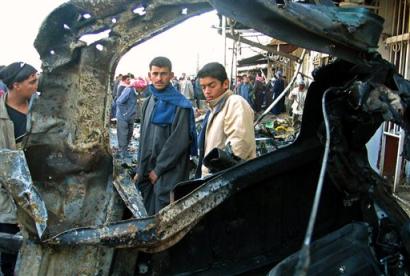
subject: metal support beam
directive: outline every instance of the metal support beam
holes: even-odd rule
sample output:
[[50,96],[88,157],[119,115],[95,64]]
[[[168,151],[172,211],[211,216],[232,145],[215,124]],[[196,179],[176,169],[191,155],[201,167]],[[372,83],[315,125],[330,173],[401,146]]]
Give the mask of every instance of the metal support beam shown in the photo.
[[[267,52],[275,54],[289,58],[292,61],[299,62],[299,58],[293,55],[291,55],[287,53],[279,51],[272,47],[264,45],[261,44],[247,39],[242,37],[241,36],[240,41],[251,46],[267,51]],[[226,32],[226,37],[227,37],[234,40],[238,40],[238,36],[240,35],[234,35],[227,33]]]

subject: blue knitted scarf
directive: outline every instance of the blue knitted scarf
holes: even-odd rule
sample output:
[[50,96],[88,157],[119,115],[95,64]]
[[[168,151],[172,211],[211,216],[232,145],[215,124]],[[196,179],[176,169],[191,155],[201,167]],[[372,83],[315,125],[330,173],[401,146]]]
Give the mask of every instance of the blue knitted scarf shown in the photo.
[[149,85],[149,89],[154,97],[158,99],[154,107],[153,114],[151,118],[151,123],[158,125],[170,125],[173,123],[175,116],[177,107],[189,109],[189,129],[191,141],[191,147],[190,152],[191,156],[198,156],[197,132],[196,134],[195,120],[194,113],[192,107],[192,103],[188,100],[170,84],[164,90],[158,91],[152,84]]

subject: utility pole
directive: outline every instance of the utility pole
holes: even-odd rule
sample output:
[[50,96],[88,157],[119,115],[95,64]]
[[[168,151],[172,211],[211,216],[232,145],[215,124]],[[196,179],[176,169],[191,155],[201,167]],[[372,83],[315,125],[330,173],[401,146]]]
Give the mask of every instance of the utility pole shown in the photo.
[[224,16],[222,16],[222,28],[223,44],[224,49],[223,60],[223,64],[226,69],[226,50],[227,48],[226,43],[227,39],[226,32],[226,17]]
[[232,40],[232,51],[231,66],[230,83],[230,87],[228,88],[232,89],[233,80],[234,70],[234,64],[236,52],[236,41],[234,40]]
[[197,74],[200,68],[199,69],[200,64],[199,66],[200,62],[200,56],[199,52],[197,52],[196,59],[196,69],[195,76]]

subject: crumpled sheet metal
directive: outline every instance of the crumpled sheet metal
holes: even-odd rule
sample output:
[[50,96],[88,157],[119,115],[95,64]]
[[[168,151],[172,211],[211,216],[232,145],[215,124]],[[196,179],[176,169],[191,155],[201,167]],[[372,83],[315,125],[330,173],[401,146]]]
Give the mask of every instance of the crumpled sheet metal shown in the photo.
[[0,149],[0,160],[2,161],[0,167],[0,183],[10,194],[18,205],[24,209],[34,220],[39,238],[41,238],[47,227],[48,214],[46,206],[38,191],[33,185],[31,177],[23,151],[16,150]]
[[400,114],[404,111],[404,107],[400,97],[399,93],[388,88],[389,87],[378,85],[372,92],[366,102],[364,106],[365,110],[370,113],[375,112],[379,112],[383,114],[383,119],[386,121],[390,121],[394,120],[394,119],[399,116],[395,116],[396,114]]
[[[101,39],[97,42],[109,48],[105,50],[118,59],[131,48],[137,44],[166,30],[179,22],[195,14],[199,14],[211,10],[211,7],[207,1],[196,0],[178,1],[146,1],[145,9],[142,5],[140,1],[133,1],[123,0],[109,1],[73,0],[63,4],[54,10],[43,23],[34,44],[41,58],[44,71],[51,71],[70,62],[78,56],[78,50],[87,47],[87,44],[79,39],[84,35],[95,34],[110,30],[110,37],[106,39]],[[143,36],[135,35],[133,27],[144,24],[153,26],[150,28],[146,28]],[[169,21],[170,25],[163,26],[158,22],[169,15],[177,21],[173,22]],[[168,15],[159,17],[158,16],[158,11],[165,7],[168,9]],[[136,8],[141,8],[146,13],[142,16],[138,15],[133,12]],[[188,8],[188,12],[185,16],[181,14],[181,7]]]
[[135,218],[143,218],[148,216],[145,207],[143,203],[143,199],[140,193],[137,189],[135,184],[130,177],[125,169],[121,165],[119,160],[114,160],[114,178],[113,183],[117,191],[124,202]]
[[192,193],[189,197],[185,197],[161,210],[157,215],[150,217],[122,221],[97,227],[92,227],[73,229],[69,230],[49,239],[43,242],[50,244],[71,245],[101,245],[117,247],[133,247],[138,248],[144,251],[153,252],[163,250],[174,244],[182,238],[185,233],[195,226],[196,222],[202,217],[223,202],[232,192],[232,183],[229,178],[221,177],[216,177],[200,187]]
[[54,245],[103,245],[115,247],[134,247],[149,252],[155,252],[163,250],[171,246],[177,242],[208,213],[215,209],[234,193],[253,185],[257,185],[261,177],[279,172],[268,168],[268,164],[291,154],[295,161],[288,165],[287,169],[298,166],[299,159],[304,156],[303,161],[315,158],[320,154],[318,142],[307,141],[299,143],[299,145],[290,150],[280,149],[276,155],[265,155],[253,161],[240,164],[233,168],[229,169],[223,173],[205,180],[203,184],[186,196],[164,208],[157,214],[151,217],[121,221],[95,227],[89,227],[73,229],[64,232],[44,241],[46,243]]
[[[40,183],[44,180],[45,185],[38,187],[49,209],[50,219],[46,238],[71,228],[107,224],[122,219],[123,204],[117,204],[118,194],[105,185],[112,186],[112,172],[107,164],[111,161],[108,136],[112,80],[115,69],[121,57],[131,48],[195,15],[210,11],[212,8],[207,1],[192,0],[182,1],[159,1],[155,0],[146,2],[146,15],[138,15],[132,11],[142,3],[138,1],[118,0],[114,1],[108,0],[73,0],[63,4],[52,12],[44,21],[35,42],[35,46],[39,53],[42,63],[41,97],[33,107],[30,134],[25,145],[28,155],[27,159],[36,183]],[[89,247],[76,247],[50,254],[53,248],[46,243],[31,245],[23,244],[21,260],[16,270],[35,275],[32,271],[28,272],[26,267],[42,267],[51,262],[54,266],[47,269],[47,273],[57,275],[60,267],[65,267],[70,274],[99,274],[100,264],[111,258],[113,250],[97,246]],[[98,34],[104,31],[109,31],[108,37],[93,42],[88,45],[80,40],[84,35]],[[80,261],[96,265],[85,273],[74,265]],[[76,191],[75,187],[81,187],[81,192],[69,192]],[[187,8],[187,13],[182,13],[183,8]],[[79,214],[84,213],[84,217],[78,218]],[[101,46],[103,50],[97,49],[97,45]]]
[[340,8],[333,5],[310,4],[288,1],[282,1],[260,0],[244,0],[240,1],[232,0],[210,0],[210,2],[221,14],[234,19],[249,27],[268,35],[300,47],[330,54],[356,63],[361,60],[370,52],[375,52],[378,47],[378,40],[383,28],[383,19],[367,9],[361,8]]

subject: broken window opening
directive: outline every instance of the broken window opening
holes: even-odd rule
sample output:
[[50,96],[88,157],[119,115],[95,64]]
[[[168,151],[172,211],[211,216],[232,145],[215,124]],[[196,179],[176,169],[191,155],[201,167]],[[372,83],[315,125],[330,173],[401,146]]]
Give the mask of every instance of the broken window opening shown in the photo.
[[80,37],[79,40],[80,40],[87,43],[87,47],[88,46],[96,42],[109,37],[111,30],[112,29],[107,29],[109,30],[106,30],[96,34],[86,34]]
[[139,14],[138,15],[142,16],[146,14],[145,8],[143,7],[138,7],[132,10],[134,11],[131,11],[135,14]]
[[84,14],[81,16],[85,19],[90,19],[92,17],[91,14],[87,13],[85,14]]

